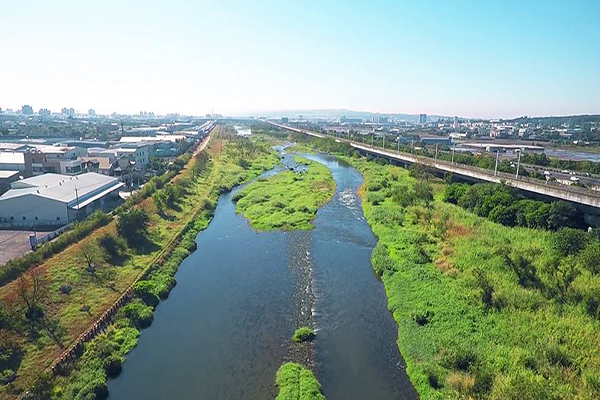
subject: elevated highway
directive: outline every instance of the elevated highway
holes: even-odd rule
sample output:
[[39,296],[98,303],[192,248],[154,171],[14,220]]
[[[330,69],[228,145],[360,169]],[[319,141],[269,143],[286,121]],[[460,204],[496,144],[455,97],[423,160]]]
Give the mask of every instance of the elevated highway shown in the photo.
[[[563,185],[553,182],[546,181],[499,172],[495,173],[490,170],[436,159],[367,145],[346,139],[331,137],[339,142],[348,143],[362,154],[377,157],[381,157],[404,164],[421,164],[439,171],[451,173],[472,180],[506,184],[521,190],[554,199],[567,201],[581,206],[587,214],[600,215],[600,192],[578,187]],[[266,121],[275,126],[298,133],[303,133],[311,136],[323,138],[330,136],[315,132]]]

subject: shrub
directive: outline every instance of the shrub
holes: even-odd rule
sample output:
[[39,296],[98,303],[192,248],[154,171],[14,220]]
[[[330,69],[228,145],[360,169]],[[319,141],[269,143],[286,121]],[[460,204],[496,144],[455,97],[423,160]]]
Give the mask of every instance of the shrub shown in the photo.
[[292,340],[296,343],[308,341],[314,340],[315,334],[313,330],[307,327],[301,327],[295,331],[292,337]]
[[553,248],[559,255],[564,256],[576,254],[584,248],[589,240],[589,236],[583,231],[571,228],[562,228],[553,234],[551,243]]
[[427,203],[431,202],[433,200],[433,196],[432,189],[430,185],[422,181],[417,181],[413,183],[413,187],[414,193],[416,198]]
[[132,287],[137,296],[147,305],[152,307],[156,307],[160,301],[158,295],[158,291],[156,286],[153,282],[146,280],[140,280]]
[[452,204],[458,204],[459,200],[469,187],[468,184],[457,183],[453,183],[446,186],[445,189],[443,199],[445,201]]
[[153,314],[152,307],[148,306],[139,299],[135,299],[130,302],[121,308],[119,312],[121,315],[131,320],[134,325],[139,328],[145,328],[151,325],[153,318]]
[[117,230],[120,236],[126,240],[128,244],[139,244],[142,240],[146,238],[148,222],[149,222],[149,215],[142,209],[133,209],[120,215],[119,215],[117,223]]
[[126,252],[127,248],[127,244],[124,239],[116,235],[110,233],[106,233],[98,238],[98,244],[103,250],[106,255],[110,258],[116,258],[122,256]]

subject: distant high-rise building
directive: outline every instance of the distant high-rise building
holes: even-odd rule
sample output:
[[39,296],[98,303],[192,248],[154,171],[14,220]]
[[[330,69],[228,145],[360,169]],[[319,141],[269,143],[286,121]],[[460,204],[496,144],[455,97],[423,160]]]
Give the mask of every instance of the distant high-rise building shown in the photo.
[[427,114],[420,114],[419,117],[419,123],[421,124],[425,124],[427,121]]
[[39,110],[39,115],[42,116],[49,116],[51,115],[51,111],[48,109],[43,108]]
[[72,108],[66,108],[66,107],[61,109],[61,114],[63,115],[70,116],[74,116],[75,114],[75,110]]
[[95,110],[93,109],[89,109],[88,111],[88,115],[91,116],[95,116],[96,114]]
[[33,108],[29,105],[23,105],[21,111],[23,115],[33,115],[34,113]]

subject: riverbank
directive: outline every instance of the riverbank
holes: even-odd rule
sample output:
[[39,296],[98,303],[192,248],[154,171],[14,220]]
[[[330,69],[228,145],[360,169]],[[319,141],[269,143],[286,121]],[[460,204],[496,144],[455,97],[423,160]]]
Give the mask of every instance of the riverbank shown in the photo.
[[[0,297],[11,306],[11,326],[3,327],[1,333],[7,332],[18,357],[15,361],[16,379],[10,384],[2,387],[2,398],[10,398],[26,388],[30,388],[59,353],[73,341],[115,301],[140,275],[146,266],[160,253],[162,249],[183,231],[182,247],[175,248],[161,269],[167,276],[175,271],[178,263],[168,263],[173,257],[180,258],[191,249],[185,239],[196,230],[205,228],[210,219],[218,194],[254,177],[275,164],[277,160],[267,145],[260,143],[251,143],[246,139],[238,139],[221,128],[215,133],[208,152],[210,159],[205,168],[197,168],[198,157],[193,157],[190,162],[173,181],[184,187],[176,201],[167,208],[158,211],[155,199],[147,198],[134,208],[145,210],[149,216],[147,240],[143,247],[129,248],[116,258],[95,258],[97,272],[91,275],[83,267],[82,249],[94,244],[102,234],[116,234],[116,220],[94,232],[86,238],[51,258],[38,268],[43,279],[45,297],[39,299],[39,305],[44,311],[43,324],[32,324],[20,316],[23,306],[18,300],[17,281],[0,288]],[[59,288],[69,284],[68,294],[62,292]],[[146,308],[134,312],[141,311],[147,314]]]
[[[600,350],[596,344],[600,341],[600,323],[586,312],[577,299],[597,287],[599,277],[584,269],[573,275],[565,293],[568,297],[560,299],[549,294],[553,279],[566,272],[557,265],[553,267],[553,236],[547,231],[503,226],[476,216],[442,200],[445,184],[434,180],[424,188],[423,181],[411,177],[406,169],[356,158],[348,159],[366,179],[361,191],[365,216],[379,240],[372,256],[372,266],[384,283],[390,309],[398,326],[398,346],[407,363],[407,372],[420,396],[427,399],[479,398],[484,399],[551,399],[568,398],[591,399],[600,395]],[[432,190],[430,198],[426,190]]]
[[329,201],[335,189],[335,184],[329,170],[323,164],[300,157],[293,157],[296,165],[289,168],[291,170],[280,172],[267,178],[254,181],[235,194],[232,200],[236,202],[236,211],[241,213],[249,222],[252,227],[257,230],[268,230],[279,229],[284,230],[309,229],[313,228],[312,221],[321,206]]

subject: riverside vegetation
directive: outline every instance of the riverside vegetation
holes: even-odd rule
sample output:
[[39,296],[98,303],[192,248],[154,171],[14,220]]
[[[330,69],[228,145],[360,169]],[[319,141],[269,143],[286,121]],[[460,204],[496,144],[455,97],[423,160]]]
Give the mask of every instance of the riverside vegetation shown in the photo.
[[[154,307],[166,297],[175,283],[173,276],[179,264],[195,247],[195,234],[209,223],[218,195],[272,167],[278,159],[266,143],[237,137],[220,125],[215,132],[209,149],[192,157],[188,155],[178,174],[171,174],[170,185],[156,179],[153,190],[126,203],[115,213],[118,217],[34,267],[17,279],[0,288],[1,309],[0,314],[0,398],[12,398],[29,388],[24,398],[41,399],[100,399],[107,395],[106,377],[119,374],[123,357],[136,343],[139,330],[151,324]],[[59,353],[71,343],[94,321],[143,273],[145,277],[134,285],[134,299],[120,309],[107,330],[85,345],[81,356],[75,361],[61,366],[58,377],[44,372]],[[153,194],[172,191],[159,197]]]
[[[511,190],[500,185],[480,187],[452,187],[419,168],[405,169],[352,156],[352,149],[331,141],[291,135],[290,139],[309,145],[316,149],[339,148],[337,155],[355,166],[365,178],[361,193],[365,217],[379,240],[372,254],[372,267],[384,283],[389,307],[398,326],[398,346],[406,362],[408,374],[421,399],[600,399],[600,241],[596,231],[588,232],[568,227],[581,222],[570,218],[571,208],[562,204],[549,204],[518,198]],[[508,219],[496,218],[508,214]]]
[[313,220],[319,208],[331,198],[335,187],[334,181],[328,168],[317,162],[300,157],[294,157],[295,162],[300,165],[293,171],[284,171],[265,179],[261,178],[249,184],[234,195],[232,199],[236,204],[236,210],[249,220],[250,224],[254,229],[263,230],[282,229],[286,230],[297,229],[311,229]]

